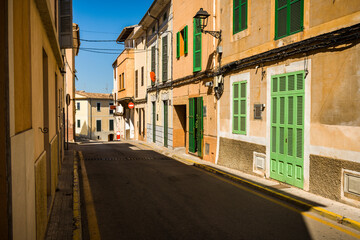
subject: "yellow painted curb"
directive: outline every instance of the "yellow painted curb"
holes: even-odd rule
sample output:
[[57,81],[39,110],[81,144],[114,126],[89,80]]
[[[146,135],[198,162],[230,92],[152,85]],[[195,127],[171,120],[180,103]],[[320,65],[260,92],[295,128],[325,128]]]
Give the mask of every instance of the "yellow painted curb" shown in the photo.
[[82,179],[84,194],[84,198],[86,209],[88,223],[89,233],[90,240],[101,240],[100,233],[97,221],[96,213],[92,196],[90,185],[88,179],[85,165],[83,155],[81,151],[79,151],[80,162],[81,166]]
[[74,153],[73,172],[73,240],[82,240],[82,231],[81,218],[80,197],[79,181],[78,168],[78,160],[75,149],[73,155]]

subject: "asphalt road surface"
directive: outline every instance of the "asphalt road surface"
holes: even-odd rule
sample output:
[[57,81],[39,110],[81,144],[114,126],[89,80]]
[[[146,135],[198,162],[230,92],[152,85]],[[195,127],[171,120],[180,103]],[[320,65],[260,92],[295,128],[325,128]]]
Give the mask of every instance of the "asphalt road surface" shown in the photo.
[[[348,229],[315,215],[306,216],[287,203],[282,202],[243,186],[197,168],[193,166],[189,166],[150,150],[127,143],[114,143],[110,144],[96,143],[78,145],[84,157],[88,181],[90,185],[96,217],[97,225],[102,239],[277,239],[357,239],[347,233]],[[92,221],[84,213],[89,209],[83,209],[84,224],[84,239],[89,238],[87,223]]]

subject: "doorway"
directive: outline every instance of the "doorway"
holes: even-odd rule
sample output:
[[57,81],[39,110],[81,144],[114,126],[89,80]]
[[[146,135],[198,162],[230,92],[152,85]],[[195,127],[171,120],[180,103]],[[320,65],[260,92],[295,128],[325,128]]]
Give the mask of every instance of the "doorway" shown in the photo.
[[304,98],[305,94],[304,87],[304,71],[272,76],[271,94],[271,125],[270,148],[270,177],[303,189],[303,173],[304,151]]
[[203,99],[202,97],[198,97],[196,98],[189,98],[189,152],[196,153],[200,157],[202,157],[203,149],[202,145],[203,141]]
[[152,102],[152,115],[153,131],[153,142],[156,143],[156,102]]
[[164,147],[168,147],[168,101],[166,100],[167,101],[163,101],[164,111]]

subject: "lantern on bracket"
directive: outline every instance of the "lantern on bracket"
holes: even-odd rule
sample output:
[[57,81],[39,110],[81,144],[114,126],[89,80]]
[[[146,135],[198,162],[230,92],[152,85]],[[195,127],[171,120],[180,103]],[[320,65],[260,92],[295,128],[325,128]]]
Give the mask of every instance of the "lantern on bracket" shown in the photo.
[[200,29],[201,31],[202,32],[206,34],[207,33],[220,40],[221,42],[221,30],[219,31],[210,31],[204,30],[208,23],[208,17],[211,15],[206,11],[202,9],[204,8],[200,8],[200,9],[193,18],[195,19],[196,27]]

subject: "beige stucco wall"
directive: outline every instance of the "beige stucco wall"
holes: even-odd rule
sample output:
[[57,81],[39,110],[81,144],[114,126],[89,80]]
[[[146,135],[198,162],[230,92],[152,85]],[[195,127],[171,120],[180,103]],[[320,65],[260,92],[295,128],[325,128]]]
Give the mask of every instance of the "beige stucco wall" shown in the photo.
[[[76,94],[75,106],[76,108],[75,121],[76,135],[87,136],[88,138],[90,133],[89,130],[89,103],[88,99],[79,99],[83,96]],[[77,124],[78,120],[80,120],[80,126],[79,128]],[[77,109],[77,104],[79,103],[80,105],[80,109]]]
[[232,31],[233,19],[233,0],[225,0],[220,2],[221,14],[221,25],[220,27],[223,32],[224,40],[221,44],[223,48],[222,64],[224,64],[262,52],[294,42],[306,39],[324,33],[332,31],[358,23],[360,6],[356,0],[338,1],[325,1],[327,0],[316,1],[304,0],[304,29],[303,31],[275,41],[275,0],[265,2],[260,0],[248,1],[248,29],[233,35]]
[[[100,140],[107,140],[107,135],[110,134],[114,134],[115,126],[115,119],[114,122],[114,130],[112,131],[109,130],[109,121],[110,119],[114,119],[113,115],[109,113],[109,103],[114,101],[110,100],[96,99],[91,99],[91,101],[89,105],[90,108],[91,106],[91,119],[90,126],[92,138],[97,138],[97,136],[100,136]],[[101,120],[101,132],[97,132],[96,129],[96,120]],[[97,105],[98,101],[101,105],[100,110],[100,112],[97,111]]]
[[[59,143],[57,133],[59,129],[56,125],[58,118],[58,109],[56,96],[60,88],[63,88],[63,80],[59,71],[60,67],[55,57],[54,50],[50,44],[48,35],[43,24],[35,0],[25,0],[21,2],[9,0],[9,57],[10,103],[10,128],[11,144],[12,198],[13,239],[43,239],[47,223],[47,203],[40,200],[40,195],[46,198],[46,181],[51,181],[52,188],[50,192],[53,200],[57,179],[59,155]],[[44,135],[39,128],[44,128],[43,95],[43,49],[48,57],[48,89],[49,141],[53,140],[52,151],[44,152]],[[46,174],[47,168],[38,168],[36,163],[47,154],[51,156],[51,172],[48,179]],[[34,171],[42,177],[42,184],[45,183],[45,191],[41,190],[41,186],[36,184]],[[23,68],[27,66],[30,68],[30,72],[24,71],[25,76],[21,76],[16,73],[19,67]],[[20,41],[30,44],[22,57],[17,55],[24,46]],[[19,84],[19,78],[29,79],[30,86],[25,84]],[[21,110],[24,124],[17,124]],[[19,97],[19,92],[25,92],[25,97],[31,97],[27,101],[23,97]],[[45,221],[36,222],[40,216],[45,216]],[[24,67],[22,61],[18,61],[19,57],[28,62]],[[49,14],[54,12],[53,5],[50,5]],[[22,101],[18,107],[15,106],[18,101]],[[55,73],[57,77],[57,86],[55,79]],[[30,108],[30,112],[25,111]]]
[[[145,38],[145,32],[135,40],[135,49],[136,49],[134,53],[134,68],[138,73],[138,97],[135,98],[138,99],[144,99],[146,96],[146,89],[147,85],[146,83],[149,75],[147,71],[146,64],[146,56],[147,58],[145,43],[146,39]],[[141,72],[142,66],[144,70],[143,77],[144,77],[143,81],[144,85],[141,85],[142,80],[141,76]],[[134,87],[134,97],[135,95],[135,85]],[[141,31],[143,30],[138,30]]]
[[75,101],[73,100],[75,96],[75,72],[74,74],[75,68],[75,50],[73,49],[65,49],[65,56],[64,60],[65,64],[64,63],[66,73],[65,74],[64,78],[65,82],[65,97],[68,93],[70,96],[71,100],[70,104],[67,109],[66,104],[65,105],[65,114],[67,117],[67,110],[68,112],[68,120],[67,118],[68,123],[66,125],[69,136],[69,141],[74,141],[75,125]]

